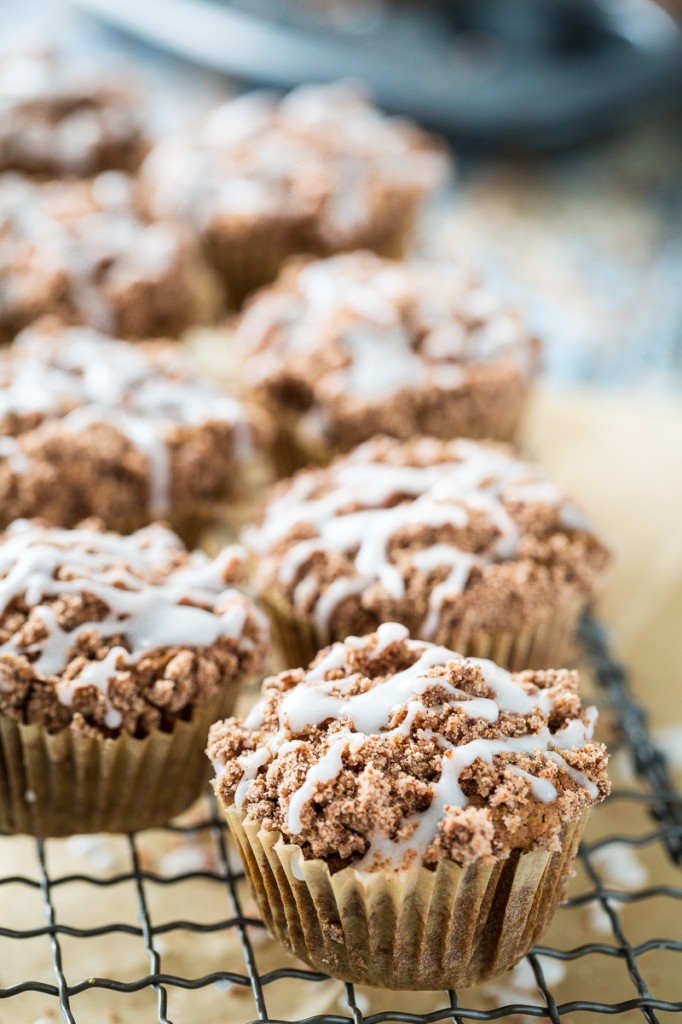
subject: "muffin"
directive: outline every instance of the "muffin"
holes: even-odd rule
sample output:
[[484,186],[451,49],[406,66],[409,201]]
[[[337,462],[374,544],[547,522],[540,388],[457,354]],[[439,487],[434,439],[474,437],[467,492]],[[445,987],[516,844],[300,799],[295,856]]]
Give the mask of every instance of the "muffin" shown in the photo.
[[139,114],[140,98],[132,84],[130,71],[125,68],[102,68],[56,50],[5,53],[0,58],[0,170],[18,170],[28,174],[48,177],[87,176],[109,169],[134,170],[140,163],[147,147]]
[[464,654],[490,658],[511,669],[546,668],[568,661],[578,616],[598,590],[609,556],[582,513],[534,466],[520,459],[504,446],[466,439],[448,442],[423,437],[406,442],[379,436],[325,467],[305,470],[275,486],[267,497],[260,519],[242,535],[254,555],[256,588],[270,615],[288,666],[306,664],[320,647],[351,634],[364,634],[393,619],[406,625],[414,636],[448,646]]
[[487,437],[505,441],[514,437],[538,367],[538,345],[520,315],[507,307],[469,271],[455,265],[388,261],[366,251],[315,261],[291,260],[275,283],[249,300],[236,329],[246,391],[271,411],[278,425],[273,464],[283,475],[309,464],[323,464],[379,432],[406,439],[424,433],[447,439],[460,436]]
[[443,147],[407,120],[384,117],[358,90],[342,83],[330,86],[301,86],[282,98],[273,93],[255,91],[221,105],[188,133],[159,141],[142,168],[158,215],[179,215],[186,219],[202,239],[208,255],[221,274],[232,302],[238,305],[248,292],[274,278],[287,255],[303,252],[319,255],[365,247],[387,255],[401,255],[424,199],[446,178],[450,163]]
[[109,528],[126,534],[157,518],[167,518],[188,543],[195,542],[207,527],[219,520],[235,532],[243,519],[258,468],[258,449],[268,429],[256,410],[250,410],[211,383],[196,376],[174,345],[160,341],[132,344],[102,335],[93,329],[46,320],[20,333],[12,345],[0,353],[0,529],[16,518],[40,517],[58,526],[73,527],[82,519],[95,515]]
[[188,553],[175,534],[157,523],[126,537],[104,531],[93,520],[73,530],[54,529],[36,521],[18,520],[0,539],[0,831],[48,836],[99,831],[124,831],[158,825],[182,811],[198,796],[208,776],[204,752],[209,725],[232,709],[241,682],[254,676],[262,666],[267,637],[263,616],[237,586],[244,581],[242,549],[226,548],[214,562],[200,552]]
[[11,172],[0,176],[0,340],[7,341],[41,315],[53,314],[70,323],[87,323],[103,331],[123,336],[177,335],[187,327],[214,315],[219,304],[216,282],[190,237],[181,225],[152,218],[140,200],[135,180],[119,172],[109,171],[86,180],[39,183]]
[[581,707],[576,674],[562,669],[510,674],[488,660],[466,659],[446,648],[410,639],[405,627],[389,622],[367,637],[352,636],[322,651],[309,668],[291,670],[265,680],[260,701],[246,719],[230,719],[211,728],[208,751],[217,772],[214,788],[223,805],[268,929],[309,966],[345,981],[398,989],[449,989],[474,984],[510,968],[536,942],[563,896],[589,808],[607,795],[606,750],[592,740],[596,709]]

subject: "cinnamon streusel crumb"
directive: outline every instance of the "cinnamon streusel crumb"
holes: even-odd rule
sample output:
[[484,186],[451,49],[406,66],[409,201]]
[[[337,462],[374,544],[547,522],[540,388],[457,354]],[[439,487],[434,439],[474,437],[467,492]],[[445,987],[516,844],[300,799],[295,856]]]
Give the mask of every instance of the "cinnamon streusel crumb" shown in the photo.
[[189,553],[171,531],[157,523],[127,537],[105,532],[96,521],[85,522],[76,530],[62,530],[20,519],[0,539],[0,712],[27,724],[39,723],[51,733],[67,727],[82,732],[112,736],[124,731],[139,737],[157,729],[170,729],[175,719],[188,717],[196,704],[254,674],[262,667],[268,631],[261,614],[240,587],[244,582],[243,550],[228,547],[213,562],[201,552]]
[[260,701],[246,720],[229,719],[212,727],[208,750],[216,768],[215,790],[221,799],[302,848],[304,856],[324,859],[334,871],[351,863],[366,870],[403,866],[417,860],[432,868],[443,857],[460,863],[508,857],[512,850],[558,849],[561,825],[577,820],[588,806],[608,795],[605,748],[591,740],[596,710],[581,707],[576,673],[562,670],[510,674],[485,660],[462,658],[449,650],[410,639],[404,627],[385,623],[375,635],[349,638],[324,650],[307,670],[293,670],[265,680]]

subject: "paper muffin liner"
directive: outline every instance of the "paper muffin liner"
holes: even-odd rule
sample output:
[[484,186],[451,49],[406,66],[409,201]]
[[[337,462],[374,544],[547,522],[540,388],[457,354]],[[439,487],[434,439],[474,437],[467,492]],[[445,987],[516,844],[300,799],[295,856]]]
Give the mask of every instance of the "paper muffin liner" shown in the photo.
[[[326,466],[339,455],[346,454],[348,450],[323,437],[308,438],[298,428],[299,417],[290,413],[280,414],[271,450],[271,458],[274,471],[278,477],[286,477],[308,466]],[[459,429],[451,435],[433,435],[448,440],[464,437],[480,440],[486,439],[510,444],[516,440],[532,390],[531,382],[529,381],[520,389],[517,401],[503,413],[493,406],[487,409],[478,406],[475,417],[462,422]],[[363,440],[369,440],[373,434],[369,433]],[[425,434],[433,432],[424,429]]]
[[[488,632],[457,629],[439,642],[466,657],[486,658],[511,671],[564,667],[574,661],[577,653],[576,635],[579,618],[589,602],[582,596],[573,595],[552,613],[515,630]],[[260,594],[260,601],[270,620],[276,645],[286,667],[295,668],[307,666],[322,648],[335,641],[345,640],[345,636],[320,633],[309,619],[305,618],[277,596]],[[413,638],[420,638],[416,630]]]
[[559,851],[514,851],[507,860],[461,866],[442,860],[434,871],[417,864],[401,871],[361,872],[351,866],[333,874],[322,859],[304,860],[300,848],[231,807],[226,810],[229,827],[236,840],[261,913],[269,931],[291,952],[314,968],[347,982],[394,989],[449,989],[469,986],[505,971],[519,961],[542,934],[564,895],[587,816],[562,828]]
[[355,249],[369,249],[386,258],[400,258],[404,255],[414,229],[417,203],[407,201],[404,208],[394,211],[394,216],[382,218],[365,231],[338,247],[321,245],[304,226],[285,222],[276,222],[264,220],[262,224],[251,224],[248,231],[237,234],[226,229],[222,233],[218,227],[205,240],[205,247],[208,258],[222,278],[228,303],[231,308],[239,308],[251,293],[275,280],[287,258],[303,253],[315,257],[325,257],[341,251],[351,251]]
[[239,687],[231,683],[228,691],[193,708],[191,719],[175,721],[171,732],[156,731],[139,740],[126,732],[115,738],[82,735],[67,727],[52,735],[39,725],[27,725],[0,714],[0,832],[48,836],[60,836],[97,832],[125,832],[161,825],[187,808],[201,793],[211,772],[204,753],[209,728],[214,721],[232,714]]

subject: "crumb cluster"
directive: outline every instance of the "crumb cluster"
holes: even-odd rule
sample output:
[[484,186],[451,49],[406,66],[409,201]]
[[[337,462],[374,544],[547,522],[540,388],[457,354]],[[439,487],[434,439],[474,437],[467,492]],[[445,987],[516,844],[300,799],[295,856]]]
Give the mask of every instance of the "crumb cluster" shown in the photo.
[[214,562],[201,552],[189,553],[171,531],[157,523],[126,537],[104,532],[96,521],[84,523],[75,531],[54,529],[35,521],[19,520],[0,539],[0,713],[54,733],[66,727],[91,734],[143,736],[156,729],[170,729],[175,720],[190,716],[193,706],[261,669],[268,635],[264,619],[240,587],[245,579],[242,549],[227,547]]
[[352,863],[366,870],[404,866],[417,859],[431,868],[443,857],[462,863],[507,857],[512,850],[558,849],[560,828],[608,793],[605,748],[591,741],[595,710],[581,707],[576,674],[562,669],[508,674],[490,662],[461,658],[452,652],[409,639],[405,630],[391,623],[366,638],[351,637],[322,651],[308,670],[291,670],[265,680],[260,702],[246,720],[233,718],[212,727],[208,750],[216,768],[215,790],[221,799],[301,847],[304,857],[323,858],[334,871]]
[[424,437],[402,442],[381,436],[368,442],[324,468],[304,470],[272,488],[258,523],[243,536],[257,557],[257,580],[260,593],[313,624],[322,641],[367,632],[388,621],[402,621],[414,635],[443,643],[460,628],[469,632],[513,630],[549,615],[566,601],[590,598],[598,588],[610,555],[578,508],[534,466],[521,460],[504,446],[468,440],[446,442]]
[[244,355],[245,384],[305,442],[310,439],[331,444],[337,450],[345,450],[379,432],[407,439],[421,432],[448,439],[459,435],[508,437],[514,430],[538,366],[538,343],[517,311],[509,308],[469,271],[457,265],[383,259],[369,252],[357,252],[316,261],[293,258],[275,283],[250,299],[236,330]]
[[137,184],[122,172],[108,171],[86,180],[36,182],[19,174],[5,173],[0,182],[0,340],[10,340],[18,331],[42,315],[52,314],[69,323],[87,323],[97,329],[124,337],[174,336],[190,325],[205,320],[216,311],[218,299],[215,282],[188,233],[176,222],[153,219],[140,197]]

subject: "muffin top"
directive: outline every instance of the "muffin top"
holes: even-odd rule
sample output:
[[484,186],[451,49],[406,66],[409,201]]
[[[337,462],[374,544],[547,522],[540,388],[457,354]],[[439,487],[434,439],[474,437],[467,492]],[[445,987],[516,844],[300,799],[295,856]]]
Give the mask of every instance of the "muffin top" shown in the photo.
[[257,556],[258,589],[275,603],[285,602],[297,616],[311,621],[323,641],[368,631],[389,620],[403,621],[414,635],[444,643],[457,629],[494,631],[514,629],[551,613],[564,601],[592,596],[609,557],[579,510],[534,466],[520,459],[504,446],[464,439],[448,442],[422,437],[404,443],[383,436],[368,442],[324,468],[304,470],[273,488],[258,523],[244,533],[244,540]]
[[300,236],[300,248],[342,248],[367,231],[387,209],[395,210],[396,198],[420,197],[443,181],[449,166],[444,150],[411,122],[383,115],[356,89],[339,83],[331,86],[300,86],[282,98],[273,92],[254,91],[220,105],[190,133],[158,142],[145,163],[144,172],[159,211],[187,216],[199,231],[221,231],[255,222],[283,221],[309,232]]
[[134,169],[142,158],[145,146],[139,112],[139,98],[135,89],[129,86],[130,72],[120,68],[104,69],[55,50],[7,53],[0,57],[0,170],[14,169],[33,174],[57,176],[66,175],[86,176],[107,169]]
[[[68,326],[49,319],[19,333],[12,346],[0,352],[0,489],[4,499],[4,516],[11,510],[12,502],[35,497],[33,514],[48,513],[39,500],[46,462],[55,465],[78,453],[78,474],[94,490],[105,458],[108,486],[121,489],[125,477],[132,476],[139,485],[135,497],[152,515],[166,515],[175,502],[192,492],[198,498],[225,493],[234,464],[247,459],[253,447],[254,429],[244,406],[211,383],[196,377],[176,346],[162,341],[131,344],[105,336],[90,327]],[[90,493],[90,510],[116,501],[115,495]],[[78,510],[70,505],[54,520],[64,525]]]
[[[453,264],[385,260],[365,250],[315,261],[291,260],[275,283],[252,298],[241,317],[236,334],[244,353],[244,378],[248,387],[286,415],[295,410],[306,436],[327,436],[347,448],[379,431],[406,438],[423,431],[442,436],[449,426],[447,403],[480,382],[488,389],[496,384],[500,400],[512,380],[530,380],[537,368],[538,345],[518,311],[510,309],[469,270]],[[440,398],[445,405],[427,431],[424,421]]]
[[87,323],[103,331],[140,336],[168,331],[174,333],[203,316],[213,300],[214,281],[181,225],[153,219],[142,202],[134,180],[121,172],[108,171],[86,180],[38,182],[11,172],[0,177],[0,333],[9,336],[41,315],[51,313],[71,322]]
[[228,547],[213,561],[201,552],[189,552],[168,528],[156,523],[127,537],[103,531],[94,520],[74,530],[53,529],[37,521],[17,520],[0,539],[0,711],[29,724],[38,723],[52,732],[70,726],[76,730],[110,736],[124,731],[139,737],[154,729],[168,729],[178,717],[187,717],[193,705],[210,697],[242,675],[256,672],[261,666],[268,636],[264,620],[248,596],[236,587],[244,581],[243,551],[237,547]]
[[265,680],[261,699],[245,720],[231,718],[212,727],[208,750],[216,769],[215,792],[228,804],[301,847],[304,857],[323,858],[333,871],[351,864],[360,870],[399,869],[418,862],[433,868],[443,857],[459,863],[506,858],[512,850],[559,849],[561,829],[608,793],[605,748],[591,741],[597,709],[581,707],[576,674],[562,669],[511,674],[485,659],[463,658],[450,650],[411,639],[403,626],[389,622],[367,637],[351,637],[322,651],[307,670],[291,670]]

